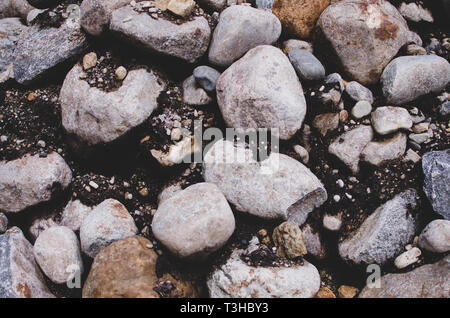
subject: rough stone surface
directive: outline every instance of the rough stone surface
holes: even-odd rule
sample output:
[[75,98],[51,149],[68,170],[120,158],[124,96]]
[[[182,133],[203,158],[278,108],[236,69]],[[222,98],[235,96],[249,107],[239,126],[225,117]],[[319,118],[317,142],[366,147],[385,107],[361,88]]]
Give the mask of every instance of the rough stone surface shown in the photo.
[[383,93],[386,98],[388,103],[400,105],[414,100],[421,96],[432,92],[437,93],[444,89],[450,81],[450,65],[448,61],[443,58],[436,55],[427,55],[425,56],[404,56],[394,59],[384,70],[381,78],[381,82],[383,86]]
[[61,218],[60,225],[67,227],[74,231],[78,231],[86,216],[90,214],[92,210],[92,207],[87,206],[82,203],[78,200],[71,200],[66,206],[63,211]]
[[444,253],[450,251],[450,221],[446,220],[434,220],[426,226],[419,237],[419,246],[422,248],[435,253]]
[[395,266],[399,269],[402,269],[407,267],[412,264],[416,263],[421,255],[421,251],[418,247],[414,247],[404,252],[397,257],[394,262]]
[[306,50],[313,54],[313,49],[312,45],[308,42],[300,40],[294,39],[290,39],[284,42],[283,43],[283,51],[287,54],[289,54],[290,51],[298,49],[302,50]]
[[160,204],[152,222],[152,230],[155,238],[162,242],[171,252],[180,257],[203,257],[221,248],[233,234],[235,227],[235,222],[233,213],[224,196],[216,185],[209,183],[200,183],[193,185],[165,200]]
[[339,126],[339,114],[337,113],[324,113],[316,116],[312,122],[312,126],[317,129],[322,136],[326,136],[328,132],[330,132],[336,130]]
[[157,99],[161,91],[165,89],[165,84],[152,72],[143,69],[131,70],[119,89],[111,92],[105,92],[91,86],[79,77],[86,74],[78,63],[67,75],[60,92],[60,96],[62,115],[62,123],[67,133],[75,135],[83,141],[91,145],[111,142],[145,121],[158,106]]
[[334,140],[330,145],[328,149],[329,152],[339,158],[342,162],[348,166],[351,170],[355,174],[359,172],[359,165],[360,157],[361,153],[366,146],[373,138],[373,131],[371,127],[365,125],[361,125],[343,134],[339,137]]
[[339,255],[346,261],[350,261],[357,264],[383,264],[390,260],[401,253],[405,245],[413,239],[416,227],[416,222],[411,209],[415,209],[417,204],[416,199],[416,192],[410,189],[398,195],[391,200],[382,205],[364,221],[360,228],[347,239],[339,244]]
[[194,69],[193,74],[194,77],[196,81],[203,89],[209,93],[212,93],[216,91],[216,87],[217,81],[220,76],[219,72],[213,68],[208,66],[199,66]]
[[446,256],[444,259],[434,264],[424,265],[406,273],[400,274],[388,274],[381,277],[380,284],[381,288],[370,288],[367,286],[362,290],[359,296],[361,298],[448,298],[450,289],[450,256]]
[[290,139],[302,125],[306,112],[306,103],[302,87],[293,67],[281,50],[271,46],[260,46],[251,50],[242,58],[221,74],[217,83],[217,98],[219,107],[226,123],[229,127],[238,128],[278,128],[280,139]]
[[237,210],[268,219],[279,218],[291,221],[299,225],[303,224],[311,211],[325,202],[327,198],[327,192],[319,180],[306,166],[288,156],[272,152],[268,158],[263,161],[257,162],[253,157],[253,153],[250,149],[246,149],[242,144],[234,145],[231,141],[220,140],[214,144],[206,154],[203,163],[203,174],[205,181],[216,184],[223,193],[229,202],[235,206]]
[[194,76],[189,76],[183,83],[183,100],[186,104],[198,106],[206,105],[211,103],[212,99],[200,85],[195,80]]
[[0,298],[52,298],[54,297],[47,288],[42,274],[38,266],[35,261],[33,253],[33,246],[28,242],[19,228],[13,227],[4,234],[0,236]]
[[133,219],[125,207],[119,202],[113,199],[107,199],[94,208],[90,214],[85,218],[80,228],[80,238],[82,251],[89,256],[93,258],[104,248],[113,242],[121,239],[135,235],[137,233],[137,229]]
[[306,261],[301,265],[295,265],[291,267],[251,267],[241,260],[240,256],[244,250],[235,250],[230,257],[226,264],[217,269],[207,281],[210,297],[215,298],[264,298],[268,297],[275,298],[311,298],[315,296],[320,287],[320,276],[315,266]]
[[284,222],[275,228],[272,236],[274,244],[277,248],[277,254],[282,257],[286,257],[290,259],[295,259],[295,258],[304,256],[307,252],[304,240],[300,228],[295,224],[291,222]]
[[162,18],[158,19],[154,19],[146,13],[139,13],[129,6],[126,6],[113,11],[110,25],[110,29],[122,37],[138,46],[153,52],[174,57],[190,63],[194,63],[200,59],[205,53],[208,47],[211,33],[207,20],[203,17],[196,17],[192,20],[178,25]]
[[383,70],[404,44],[408,43],[410,32],[404,19],[394,6],[387,1],[381,0],[347,0],[338,2],[330,6],[323,12],[318,21],[317,26],[321,34],[321,37],[334,56],[330,60],[336,59],[338,65],[348,77],[359,82],[364,85],[374,84],[378,81]]
[[411,117],[409,113],[406,109],[399,107],[387,106],[382,107],[378,107],[371,115],[371,122],[374,129],[378,134],[382,135],[386,135],[397,131],[400,129],[410,129],[413,124]]
[[33,221],[32,225],[29,228],[29,232],[33,240],[37,239],[41,233],[50,228],[59,225],[55,222],[54,218],[54,214],[53,216],[47,217],[42,217],[37,219]]
[[77,236],[75,234],[71,229],[63,226],[54,226],[41,233],[34,244],[33,250],[36,261],[46,276],[52,280],[55,284],[61,284],[71,280],[77,273],[82,274],[84,270],[80,252],[80,247]]
[[0,19],[11,17],[19,17],[25,20],[29,12],[35,9],[27,0],[3,0],[0,4]]
[[1,213],[0,214],[0,234],[1,234],[5,233],[8,227],[8,220],[5,214]]
[[159,285],[166,283],[170,288],[168,297],[190,298],[199,296],[199,292],[197,288],[185,281],[176,278],[170,274],[165,274],[161,277],[157,277],[156,267],[158,255],[151,247],[153,244],[148,240],[140,236],[133,236],[113,243],[101,251],[94,260],[88,277],[83,288],[83,298],[159,298],[161,295],[157,293]]
[[0,38],[0,83],[5,81],[14,76],[13,72],[14,52],[17,43],[20,35],[27,27],[21,23],[20,18],[6,18],[0,20],[0,34],[3,34]]
[[407,143],[407,138],[405,134],[401,133],[397,133],[394,137],[381,141],[373,141],[369,142],[363,150],[361,154],[361,160],[369,163],[376,166],[380,166],[384,162],[391,160],[397,159],[401,157],[405,154]]
[[371,104],[373,104],[374,100],[373,94],[370,90],[359,83],[355,81],[352,81],[347,84],[345,88],[345,92],[356,102],[361,101],[366,101],[370,103]]
[[27,154],[21,158],[11,161],[0,161],[0,210],[10,213],[19,211],[42,202],[49,201],[56,190],[65,189],[71,184],[72,175],[71,170],[62,157],[56,153],[50,153],[47,157],[43,158],[39,157],[39,154],[31,156]]
[[288,54],[289,59],[300,78],[307,81],[319,80],[325,78],[325,69],[322,64],[313,54],[306,50],[294,49],[296,50],[290,50]]
[[301,38],[309,38],[315,25],[317,20],[325,8],[330,4],[330,0],[275,0],[273,6],[272,11],[280,20],[283,27],[283,31],[290,35]]
[[314,230],[310,224],[306,224],[301,228],[307,251],[311,255],[320,260],[324,259],[326,256],[326,252],[321,235],[318,231]]
[[17,45],[15,52],[14,71],[14,77],[16,81],[22,84],[30,84],[43,76],[49,71],[55,67],[65,62],[75,59],[84,52],[87,47],[87,39],[80,27],[76,22],[71,22],[70,18],[58,28],[41,28],[38,26],[32,26],[22,33]]
[[281,25],[278,19],[269,11],[257,9],[248,6],[236,5],[228,8],[221,13],[218,25],[214,31],[209,51],[209,62],[220,67],[227,67],[240,58],[250,50],[260,45],[271,44],[277,41],[281,33]]
[[422,161],[422,166],[425,177],[423,189],[433,207],[434,211],[443,216],[446,220],[450,220],[450,183],[448,182],[450,179],[450,150],[431,152],[424,155]]
[[360,119],[370,114],[372,110],[372,106],[370,102],[366,101],[360,101],[355,104],[351,111],[352,116],[356,119]]

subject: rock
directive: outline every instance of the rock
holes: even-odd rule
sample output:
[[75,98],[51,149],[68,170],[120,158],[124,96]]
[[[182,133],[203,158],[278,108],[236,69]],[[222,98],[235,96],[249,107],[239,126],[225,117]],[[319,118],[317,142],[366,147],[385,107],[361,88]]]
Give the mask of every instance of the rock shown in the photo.
[[178,192],[171,197],[161,202],[155,215],[152,222],[152,229],[154,236],[172,252],[179,257],[201,258],[219,249],[226,243],[233,233],[235,228],[235,222],[233,213],[225,198],[216,185],[209,183],[198,183]]
[[8,227],[8,220],[5,214],[1,213],[0,214],[0,234],[1,234],[5,233]]
[[370,114],[372,110],[372,106],[370,102],[366,101],[363,100],[356,103],[351,112],[352,116],[356,119],[361,119],[366,116]]
[[174,57],[190,63],[195,63],[204,55],[208,47],[211,31],[206,19],[202,16],[194,17],[193,20],[178,25],[163,18],[155,19],[145,12],[139,13],[129,6],[125,6],[116,10],[112,13],[110,28],[113,32],[137,46],[155,53]]
[[114,10],[129,4],[131,0],[104,0],[100,1],[96,0],[83,0],[80,6],[81,25],[86,32],[94,36],[99,36],[106,31],[109,27],[111,17]]
[[445,253],[450,251],[450,220],[434,220],[428,224],[422,232],[419,237],[419,246],[424,249],[431,252],[436,253]]
[[320,287],[320,276],[315,266],[306,261],[301,265],[294,265],[290,267],[251,267],[241,260],[240,256],[244,250],[235,250],[225,264],[213,272],[211,276],[207,281],[210,298],[270,298],[311,298],[315,296]]
[[40,267],[47,277],[51,279],[54,283],[59,284],[65,283],[73,279],[75,275],[83,273],[83,263],[81,258],[79,242],[74,232],[68,228],[63,226],[54,226],[41,233],[36,241],[33,249],[35,258]]
[[297,224],[290,222],[284,222],[275,228],[272,236],[274,244],[277,248],[277,254],[281,257],[292,259],[304,256],[307,252],[304,240],[300,229]]
[[318,292],[316,296],[316,298],[336,298],[335,294],[327,287],[321,287]]
[[339,88],[341,93],[344,92],[346,86],[340,74],[336,73],[331,73],[333,74],[329,74],[325,79],[325,83],[328,84],[335,84],[336,87],[336,84]]
[[234,205],[237,210],[264,218],[271,219],[279,218],[293,222],[299,225],[303,224],[311,211],[325,202],[327,198],[327,192],[316,176],[304,165],[288,156],[272,152],[268,158],[258,163],[253,157],[253,152],[242,144],[234,145],[231,141],[220,140],[213,145],[205,155],[203,165],[203,176],[205,181],[216,184],[230,203]]
[[424,9],[421,5],[417,5],[416,3],[410,3],[406,4],[404,1],[399,7],[399,11],[402,15],[402,16],[411,21],[416,22],[425,21],[431,23],[435,22],[431,13],[428,9]]
[[82,141],[90,145],[95,145],[101,143],[110,143],[145,121],[158,106],[157,99],[161,91],[165,89],[166,84],[152,72],[143,69],[131,70],[119,89],[109,92],[105,92],[89,85],[86,81],[79,78],[86,74],[82,69],[81,65],[77,64],[71,70],[64,81],[60,94],[62,121],[63,126],[68,133],[77,137]]
[[284,140],[288,139],[293,136],[302,125],[306,112],[306,103],[302,87],[293,67],[281,50],[271,46],[260,46],[251,50],[242,58],[221,74],[217,83],[217,98],[219,107],[227,125],[234,128],[266,128],[279,129],[279,137]]
[[399,130],[400,129],[410,129],[413,124],[411,117],[409,113],[406,109],[399,107],[387,106],[382,107],[378,107],[371,115],[371,122],[374,129],[377,133],[381,135],[385,135],[390,134]]
[[355,0],[353,1],[340,1],[328,7],[321,15],[317,23],[320,39],[330,49],[323,52],[333,55],[326,59],[330,61],[337,61],[337,65],[342,69],[346,76],[364,85],[374,84],[378,81],[383,70],[403,45],[407,44],[410,36],[410,32],[406,22],[394,6],[387,1],[377,0]]
[[415,124],[412,128],[412,131],[417,134],[428,132],[430,124],[431,123],[426,122],[422,122],[422,123]]
[[212,98],[208,96],[206,92],[195,80],[194,76],[189,76],[183,83],[183,102],[190,105],[200,106],[209,104],[212,102]]
[[340,230],[342,226],[342,220],[340,215],[330,215],[326,214],[323,218],[323,224],[324,228],[330,231],[336,232]]
[[410,149],[409,148],[406,152],[406,154],[403,160],[407,162],[410,161],[414,163],[420,162],[421,158],[414,150]]
[[359,83],[355,81],[352,81],[347,84],[345,88],[345,92],[355,101],[357,102],[362,101],[366,101],[370,103],[371,104],[373,104],[374,100],[372,92],[370,90]]
[[3,34],[0,38],[0,83],[5,81],[14,76],[13,72],[14,52],[17,43],[22,32],[28,28],[20,22],[20,18],[6,18],[0,20],[0,34]]
[[400,274],[389,274],[382,276],[379,282],[381,288],[375,288],[367,286],[363,289],[359,295],[360,298],[448,298],[448,292],[450,289],[450,256],[447,256],[439,262],[432,264],[424,265],[406,273]]
[[280,20],[282,24],[284,32],[295,37],[302,38],[309,38],[317,20],[323,11],[330,3],[328,0],[275,0],[273,6],[272,11]]
[[392,199],[379,207],[364,222],[359,229],[343,242],[339,243],[339,253],[342,259],[346,261],[350,261],[357,264],[371,264],[375,263],[380,265],[384,264],[391,259],[401,253],[405,245],[413,239],[415,232],[416,222],[411,212],[417,205],[416,197],[417,193],[414,190],[410,189],[397,195]]
[[301,228],[306,247],[308,254],[314,256],[316,259],[321,260],[325,258],[326,258],[326,251],[320,233],[312,228],[310,224],[306,224]]
[[192,154],[202,151],[201,143],[195,141],[195,136],[186,136],[180,141],[170,145],[169,150],[165,152],[161,150],[151,149],[151,154],[162,166],[169,167],[182,163],[186,158],[189,163]]
[[66,206],[63,211],[61,218],[60,225],[67,227],[73,231],[78,231],[80,228],[82,223],[86,216],[90,214],[93,208],[85,205],[78,200],[71,200]]
[[354,287],[350,286],[343,285],[338,288],[338,294],[339,298],[353,298],[356,296],[358,289]]
[[446,117],[446,116],[450,115],[450,101],[446,101],[441,105],[439,109],[439,113],[442,117]]
[[435,212],[436,212],[443,216],[446,220],[450,220],[450,185],[448,181],[450,178],[450,150],[446,150],[444,151],[438,151],[430,152],[424,155],[422,161],[422,166],[425,178],[423,189]]
[[54,219],[54,215],[52,216],[48,217],[42,217],[37,219],[33,221],[32,225],[29,228],[29,233],[30,233],[33,240],[35,240],[39,237],[41,233],[52,227],[57,226],[58,226]]
[[121,66],[119,66],[115,71],[116,79],[120,80],[121,81],[125,79],[128,73],[127,69],[125,67]]
[[12,17],[19,17],[25,20],[29,12],[35,9],[32,5],[29,4],[27,0],[2,0],[2,3],[0,3],[0,19]]
[[256,9],[248,6],[236,5],[226,9],[221,13],[218,24],[214,31],[209,51],[209,62],[220,67],[228,67],[235,61],[240,58],[250,50],[260,45],[271,44],[277,41],[281,33],[281,25],[278,19],[269,11]]
[[133,219],[124,206],[119,202],[113,199],[107,199],[94,208],[90,214],[85,217],[80,229],[81,250],[87,255],[93,258],[104,248],[113,242],[121,239],[135,235],[137,233],[137,229]]
[[97,59],[97,54],[94,52],[93,52],[86,54],[83,58],[83,69],[86,70],[87,70],[94,67],[97,63],[98,57]]
[[275,0],[255,0],[255,7],[259,9],[263,9],[268,10],[272,9],[274,1]]
[[325,69],[321,63],[313,54],[306,50],[294,49],[296,50],[290,50],[288,54],[289,59],[297,73],[300,78],[307,81],[319,80],[325,78]]
[[19,228],[13,227],[4,234],[0,236],[0,298],[52,298],[54,297],[47,288],[42,274],[35,261],[33,253],[33,246],[28,242]]
[[373,138],[373,131],[371,127],[365,125],[361,125],[343,134],[339,137],[334,140],[330,145],[328,149],[329,152],[337,157],[345,164],[349,167],[354,174],[357,174],[359,171],[359,165],[360,157],[361,153],[366,146]]
[[317,129],[322,136],[326,136],[329,131],[333,131],[339,128],[339,114],[337,113],[323,113],[325,114],[320,114],[315,117],[313,121],[312,126]]
[[56,67],[66,62],[74,60],[85,51],[88,45],[86,36],[81,30],[80,26],[69,18],[58,28],[40,28],[40,26],[32,26],[22,33],[17,45],[15,52],[14,71],[14,78],[21,84],[29,84],[41,78]]
[[[167,297],[194,297],[199,296],[198,290],[194,286],[167,273],[158,278],[156,268],[158,257],[157,253],[150,247],[154,245],[150,241],[140,236],[133,236],[118,241],[111,244],[101,251],[96,257],[92,265],[91,270],[83,288],[83,298],[157,298],[162,297],[158,292],[159,290],[167,292]],[[167,288],[160,288],[166,286]]]
[[283,43],[283,51],[287,54],[294,50],[306,50],[312,54],[313,54],[313,49],[312,45],[308,42],[300,40],[294,39],[290,39],[284,42]]
[[383,93],[388,103],[400,105],[414,100],[423,95],[430,93],[437,93],[443,90],[450,81],[450,64],[444,58],[434,55],[427,55],[425,56],[404,56],[394,59],[385,69],[381,77],[381,81],[383,88]]
[[379,166],[385,162],[390,160],[394,160],[400,158],[405,154],[407,143],[407,138],[405,134],[401,133],[397,133],[396,135],[391,138],[381,141],[373,141],[369,142],[363,150],[361,154],[361,160],[369,163],[376,166]]
[[304,164],[307,164],[309,160],[309,154],[307,150],[303,147],[300,145],[296,145],[292,148],[294,148],[294,150],[299,156],[301,160]]
[[171,12],[181,17],[188,17],[193,11],[195,7],[195,1],[191,0],[170,0],[168,4],[167,9]]
[[157,199],[158,203],[159,206],[163,201],[172,197],[177,193],[183,190],[180,184],[174,184],[170,185],[167,185],[159,194]]
[[434,134],[432,130],[430,129],[428,132],[419,134],[411,134],[407,137],[411,140],[418,144],[429,143],[431,139],[432,139]]
[[409,55],[427,55],[427,53],[426,49],[421,46],[415,44],[412,44],[408,45],[406,51],[408,56]]
[[216,87],[217,81],[220,76],[219,72],[213,68],[208,66],[199,66],[194,69],[193,74],[194,77],[197,84],[201,86],[206,92],[211,93],[215,92],[216,91]]
[[198,0],[197,3],[206,5],[207,6],[219,11],[225,7],[227,3],[227,0]]
[[408,267],[408,266],[417,262],[421,254],[421,250],[416,247],[414,247],[401,254],[396,258],[394,262],[395,266],[399,269],[402,269]]
[[26,155],[21,158],[11,161],[0,161],[0,210],[10,213],[22,211],[24,209],[42,202],[49,201],[54,193],[58,190],[63,190],[67,188],[71,182],[72,176],[71,170],[62,157],[56,153],[50,153],[47,157],[41,158],[38,154],[32,156]]

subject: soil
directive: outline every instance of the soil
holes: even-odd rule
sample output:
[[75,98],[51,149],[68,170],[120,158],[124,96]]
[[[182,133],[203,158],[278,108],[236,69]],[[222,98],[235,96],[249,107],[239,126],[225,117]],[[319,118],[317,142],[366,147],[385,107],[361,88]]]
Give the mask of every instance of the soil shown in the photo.
[[[93,206],[109,198],[115,198],[124,204],[135,220],[140,234],[152,241],[159,255],[157,268],[158,276],[174,271],[182,272],[204,286],[206,278],[216,267],[222,265],[235,248],[246,249],[251,238],[264,228],[270,237],[279,220],[267,221],[233,210],[236,218],[236,230],[225,247],[200,264],[185,263],[174,257],[154,239],[151,229],[152,216],[157,208],[157,196],[168,183],[181,183],[183,188],[202,181],[201,164],[185,164],[163,168],[150,154],[150,149],[167,150],[173,142],[168,132],[180,123],[182,127],[193,131],[193,119],[203,119],[203,127],[226,128],[216,103],[202,107],[193,107],[182,103],[182,81],[192,74],[194,66],[130,49],[114,39],[106,38],[102,40],[90,39],[90,51],[95,52],[102,61],[87,73],[87,81],[96,80],[91,84],[109,91],[117,89],[121,83],[115,79],[114,70],[121,65],[128,70],[143,66],[162,76],[168,83],[167,89],[159,97],[159,107],[148,120],[125,137],[126,149],[110,147],[110,155],[90,160],[81,160],[71,148],[61,123],[61,112],[58,95],[68,68],[53,72],[49,77],[32,87],[24,87],[10,81],[0,86],[0,136],[7,136],[6,141],[0,141],[0,160],[14,160],[28,153],[45,155],[54,151],[60,153],[72,169],[74,180],[68,190],[59,194],[48,202],[9,217],[10,226],[17,225],[26,230],[36,218],[47,217],[59,218],[64,207],[70,199],[79,199],[85,204]],[[347,129],[368,120],[354,121],[349,120],[324,137],[312,127],[310,135],[299,131],[290,141],[280,143],[280,151],[300,161],[293,149],[294,144],[311,148],[308,167],[322,182],[327,190],[329,199],[318,209],[309,215],[307,222],[320,231],[328,253],[326,260],[318,261],[308,254],[305,258],[319,269],[323,284],[337,294],[338,287],[345,284],[362,289],[367,275],[363,268],[354,268],[342,262],[337,254],[337,243],[359,227],[376,208],[399,193],[409,188],[416,188],[421,198],[415,214],[420,223],[417,234],[430,220],[440,218],[433,211],[422,189],[423,175],[420,162],[416,164],[399,160],[389,162],[380,167],[361,166],[361,172],[355,176],[340,162],[328,153],[327,148],[331,141]],[[409,109],[416,107],[437,127],[432,142],[413,149],[421,156],[428,151],[449,149],[448,119],[439,116],[438,107],[441,103],[433,93],[404,106]],[[441,42],[448,36],[449,27],[433,23],[410,23],[410,28],[422,37],[425,48],[435,37]],[[303,83],[308,105],[307,124],[311,127],[316,112],[337,112],[331,108],[322,109],[314,107],[319,102],[311,96],[311,92],[317,92],[322,85],[315,83]],[[392,263],[382,267],[382,272],[405,272],[424,264],[435,262],[444,256],[424,252],[419,262],[399,271]],[[325,213],[335,215],[342,214],[343,226],[337,234],[323,229],[322,218]],[[278,261],[269,248],[258,251],[248,261],[252,264],[266,266]],[[48,281],[51,290],[59,297],[79,297],[82,291],[55,285]],[[43,27],[53,27],[59,23],[59,19],[50,19],[47,12],[36,21]],[[380,87],[371,87],[375,97],[374,107],[385,105]],[[196,7],[195,14],[203,15],[214,25],[213,12]],[[174,286],[154,286],[162,297],[170,293]],[[81,2],[71,0],[54,9],[57,17],[68,4]],[[86,258],[84,280],[89,272],[91,260]],[[349,113],[354,103],[344,99],[345,108]],[[449,51],[437,50],[439,54],[449,59]],[[334,194],[342,197],[338,203],[333,200]],[[344,181],[344,188],[339,187],[337,180]],[[90,186],[91,181],[99,185],[96,189]],[[30,234],[25,230],[27,237],[32,241]],[[198,65],[205,64],[205,57]],[[283,38],[275,46],[281,46]],[[97,81],[103,77],[103,83]]]

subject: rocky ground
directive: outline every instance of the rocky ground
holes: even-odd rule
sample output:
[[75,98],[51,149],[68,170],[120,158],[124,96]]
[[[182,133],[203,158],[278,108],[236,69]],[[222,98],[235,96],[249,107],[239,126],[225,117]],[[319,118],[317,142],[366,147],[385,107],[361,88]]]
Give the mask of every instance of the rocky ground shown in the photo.
[[[319,0],[237,0],[164,0],[146,1],[6,0],[0,6],[0,297],[322,297],[450,297],[450,182],[450,50],[449,1]],[[254,159],[252,147],[241,140],[218,140],[211,148],[208,138],[197,144],[194,133],[217,127],[224,135],[226,128],[267,128],[278,132],[279,148],[274,139],[259,144],[260,156]],[[187,164],[183,159],[204,149],[202,159]],[[382,276],[374,288],[368,278],[373,272]],[[236,152],[245,161],[231,158]],[[234,160],[221,163],[223,155]]]

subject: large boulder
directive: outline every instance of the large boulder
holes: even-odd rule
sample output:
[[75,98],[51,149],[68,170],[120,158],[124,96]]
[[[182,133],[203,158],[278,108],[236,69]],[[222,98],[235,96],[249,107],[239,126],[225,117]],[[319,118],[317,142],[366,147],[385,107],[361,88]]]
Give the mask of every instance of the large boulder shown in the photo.
[[177,279],[173,276],[167,273],[160,277],[157,274],[157,265],[158,255],[152,248],[153,244],[148,240],[140,236],[133,236],[113,243],[101,251],[94,260],[88,277],[83,288],[83,298],[147,298],[174,297],[187,298],[200,296],[198,289],[188,282],[181,279]]
[[47,157],[42,158],[38,155],[25,155],[24,157],[11,161],[0,161],[0,210],[10,213],[18,212],[42,202],[49,201],[54,193],[58,190],[63,190],[67,188],[71,182],[72,177],[72,173],[69,167],[62,157],[56,153],[50,153]]
[[379,207],[364,222],[358,230],[351,234],[349,238],[339,244],[339,254],[343,260],[357,264],[384,264],[401,253],[406,245],[414,238],[416,227],[416,221],[412,210],[416,208],[417,204],[416,198],[417,194],[415,190],[410,189],[397,195],[392,199]]
[[361,292],[359,298],[448,298],[450,289],[450,255],[435,264],[424,265],[406,273],[398,274],[389,274],[382,276],[379,282],[380,287],[372,286],[366,286]]
[[423,189],[433,207],[434,211],[443,216],[446,220],[450,220],[450,182],[449,184],[450,176],[450,150],[430,152],[424,155],[422,161],[422,166],[425,178],[424,179],[424,184]]
[[83,0],[80,6],[81,21],[81,25],[86,32],[94,36],[98,36],[108,30],[111,17],[113,11],[121,7],[129,4],[131,0],[104,0],[100,1],[96,0]]
[[383,93],[388,103],[400,105],[414,100],[423,95],[430,93],[438,93],[444,89],[450,81],[450,63],[445,59],[433,54],[434,55],[416,56],[404,56],[394,59],[385,69],[381,77],[381,82],[383,86]]
[[60,92],[62,123],[67,132],[76,136],[84,142],[90,145],[95,145],[101,143],[110,143],[145,121],[158,106],[157,99],[160,93],[165,87],[165,83],[158,78],[155,74],[144,69],[131,70],[123,82],[121,87],[114,91],[106,92],[95,87],[91,87],[88,82],[80,78],[86,75],[81,65],[77,63],[67,75]]
[[328,0],[275,0],[273,4],[272,11],[280,20],[283,27],[283,32],[289,35],[299,38],[309,38],[313,30],[320,15],[331,2]]
[[113,11],[111,19],[110,29],[121,37],[133,43],[137,46],[151,51],[157,53],[174,57],[190,63],[195,63],[204,55],[208,47],[210,39],[211,31],[207,20],[203,16],[194,17],[192,21],[188,21],[178,25],[163,18],[154,19],[147,12],[141,13],[137,12],[130,6],[126,6]]
[[113,242],[127,237],[134,236],[138,231],[133,219],[125,207],[119,202],[113,199],[107,199],[94,208],[90,214],[84,219],[80,229],[81,250],[87,255],[93,258],[104,248]]
[[341,68],[345,75],[352,79],[357,81],[364,85],[374,84],[378,81],[383,70],[386,66],[395,56],[401,47],[407,43],[410,32],[406,22],[394,6],[387,1],[381,0],[344,0],[329,6],[320,17],[317,24],[321,39],[328,49],[321,52],[331,52],[330,60],[338,62],[337,66]]
[[152,231],[156,238],[164,244],[171,252],[180,257],[187,257],[191,258],[198,257],[202,258],[207,255],[221,248],[233,234],[235,227],[235,221],[232,211],[225,198],[217,186],[211,183],[198,183],[187,188],[160,203],[152,222]]
[[306,103],[301,84],[288,58],[277,48],[265,45],[257,47],[251,50],[242,58],[229,67],[219,78],[217,85],[217,99],[220,110],[227,125],[236,129],[257,128],[279,129],[279,137],[285,140],[291,138],[302,125],[306,112]]
[[4,234],[0,236],[0,298],[51,298],[55,297],[50,292],[45,284],[44,278],[38,266],[35,261],[33,253],[33,246],[27,240],[19,228],[13,227]]
[[273,219],[279,218],[291,221],[299,225],[304,223],[309,213],[324,203],[327,198],[327,192],[319,180],[306,166],[286,155],[272,152],[268,158],[259,162],[253,158],[253,152],[242,144],[234,145],[232,141],[220,140],[214,144],[206,154],[203,163],[203,174],[205,181],[216,184],[223,193],[229,202],[233,204],[237,210],[264,218]]
[[287,267],[283,266],[267,267],[254,267],[246,264],[241,258],[243,250],[235,250],[225,264],[213,272],[207,283],[210,297],[215,298],[311,298],[315,296],[320,287],[320,276],[318,271],[315,266],[304,260],[303,265],[297,264]]
[[271,44],[277,41],[281,33],[281,25],[279,20],[269,11],[257,9],[248,6],[236,5],[228,8],[223,11],[220,16],[219,22],[214,31],[209,51],[209,62],[221,67],[227,67],[246,53],[251,49],[263,44]]

